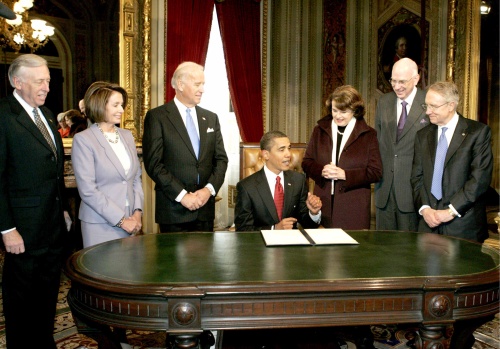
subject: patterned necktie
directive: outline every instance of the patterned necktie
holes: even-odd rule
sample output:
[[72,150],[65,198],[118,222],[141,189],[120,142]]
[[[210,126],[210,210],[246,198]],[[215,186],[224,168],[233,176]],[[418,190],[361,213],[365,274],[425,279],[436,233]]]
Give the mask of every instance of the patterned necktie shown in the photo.
[[38,113],[37,108],[34,108],[33,111],[35,123],[38,128],[49,145],[53,152],[57,159],[57,153],[55,145],[46,127],[42,121],[40,116]]
[[284,203],[284,192],[283,187],[280,182],[281,180],[280,176],[276,176],[276,181],[274,195],[274,200],[279,220],[281,221],[282,220],[282,216]]
[[441,200],[442,196],[442,178],[444,170],[444,164],[448,147],[448,143],[445,134],[447,127],[443,127],[442,132],[438,141],[434,166],[434,169],[432,181],[431,192],[437,200]]
[[402,111],[399,120],[397,130],[397,140],[399,140],[400,136],[402,133],[407,117],[407,112],[406,107],[408,103],[405,101],[403,101],[401,102],[402,106]]
[[189,107],[186,111],[186,127],[193,147],[195,152],[196,157],[198,158],[199,154],[199,148],[200,142],[193,118],[190,112],[190,111]]

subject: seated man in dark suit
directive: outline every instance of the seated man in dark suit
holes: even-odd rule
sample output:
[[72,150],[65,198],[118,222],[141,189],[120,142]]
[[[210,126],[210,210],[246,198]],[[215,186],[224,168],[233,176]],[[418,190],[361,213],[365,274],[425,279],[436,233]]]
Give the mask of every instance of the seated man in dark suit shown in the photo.
[[279,131],[270,131],[263,136],[260,142],[262,157],[266,165],[259,171],[241,180],[237,185],[238,194],[235,210],[235,225],[237,231],[251,231],[273,229],[289,229],[296,228],[296,222],[300,223],[305,228],[317,228],[321,219],[321,211],[322,203],[320,198],[308,192],[305,175],[289,169],[291,160],[290,151],[291,145],[287,136]]

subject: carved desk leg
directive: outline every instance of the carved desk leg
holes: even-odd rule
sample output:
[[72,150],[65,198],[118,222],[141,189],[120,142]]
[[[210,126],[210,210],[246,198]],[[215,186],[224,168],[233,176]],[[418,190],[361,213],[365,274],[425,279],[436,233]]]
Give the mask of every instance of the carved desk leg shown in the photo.
[[426,349],[442,349],[449,348],[450,337],[446,334],[451,332],[451,326],[441,325],[420,325],[420,345],[417,345],[417,348]]
[[167,337],[167,348],[172,349],[191,349],[198,348],[199,340],[198,335],[188,334],[169,334]]

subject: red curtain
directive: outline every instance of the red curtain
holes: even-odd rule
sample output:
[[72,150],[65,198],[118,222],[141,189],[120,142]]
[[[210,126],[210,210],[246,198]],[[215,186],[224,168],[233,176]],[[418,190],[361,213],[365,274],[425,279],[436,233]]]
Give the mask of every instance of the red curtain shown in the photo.
[[204,66],[207,54],[213,10],[214,2],[209,0],[175,0],[171,1],[167,1],[166,45],[165,60],[166,64],[165,75],[165,101],[169,101],[175,96],[175,92],[170,83],[173,74],[178,65],[185,61],[192,61]]
[[260,0],[227,0],[215,4],[220,28],[229,83],[230,92],[241,136],[244,142],[259,142],[263,133],[263,122],[262,99],[260,42]]

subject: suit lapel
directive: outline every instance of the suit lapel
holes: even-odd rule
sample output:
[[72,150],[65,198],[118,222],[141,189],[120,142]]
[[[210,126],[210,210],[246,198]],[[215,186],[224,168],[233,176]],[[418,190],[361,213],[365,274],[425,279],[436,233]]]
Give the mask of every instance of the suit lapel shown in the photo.
[[437,143],[437,133],[438,127],[435,125],[431,125],[431,130],[427,133],[427,137],[428,149],[429,153],[428,155],[431,160],[432,166],[433,169],[434,165],[436,153]]
[[[99,144],[103,149],[107,157],[121,176],[126,180],[125,171],[123,166],[118,158],[116,154],[108,143],[107,139],[103,135],[95,124],[91,126],[91,130],[96,139]],[[125,142],[122,137],[122,141]]]
[[[266,208],[271,215],[274,221],[279,221],[273,197],[263,168],[258,172],[260,174],[256,178],[256,189],[263,201]],[[285,194],[285,203],[286,201],[286,192]]]
[[294,195],[293,195],[295,190],[294,181],[292,181],[292,176],[289,169],[289,171],[285,171],[283,172],[284,176],[284,203],[283,218],[290,216],[294,210],[294,203],[292,199],[293,199]]
[[[166,105],[167,112],[167,117],[178,133],[180,137],[195,158],[196,158],[195,152],[190,139],[185,125],[177,107],[173,100]],[[200,153],[201,151],[201,144],[202,144],[200,139]]]
[[459,118],[459,119],[453,135],[448,149],[446,155],[445,163],[445,167],[450,159],[455,153],[465,139],[467,135],[467,130],[468,126],[467,123],[464,118],[460,117]]
[[41,109],[44,116],[48,123],[54,138],[57,150],[57,154],[58,160],[59,160],[63,159],[64,155],[64,148],[62,142],[62,140],[58,131],[57,130],[57,126],[54,119],[52,118],[47,118],[46,116],[50,113],[47,107],[41,106],[40,109]]
[[34,137],[36,139],[45,147],[52,152],[52,150],[44,137],[41,132],[35,124],[34,122],[28,114],[16,100],[16,103],[19,104],[20,110],[19,110],[15,112],[19,112],[18,116],[17,117],[17,121],[27,129]]
[[406,122],[405,123],[400,139],[401,140],[405,135],[413,126],[420,118],[420,116],[423,110],[420,105],[417,105],[416,100],[416,95],[415,97],[411,108],[408,113]]
[[388,107],[388,111],[387,115],[389,116],[388,127],[389,130],[393,130],[390,132],[391,142],[393,145],[396,141],[397,131],[397,110],[396,103],[398,102],[397,97],[394,93],[395,102],[394,100]]
[[200,140],[200,144],[199,159],[201,159],[204,155],[204,151],[208,148],[206,147],[207,137],[208,121],[202,110],[198,107],[196,107],[196,111],[197,115],[199,131]]

